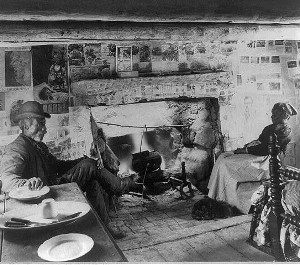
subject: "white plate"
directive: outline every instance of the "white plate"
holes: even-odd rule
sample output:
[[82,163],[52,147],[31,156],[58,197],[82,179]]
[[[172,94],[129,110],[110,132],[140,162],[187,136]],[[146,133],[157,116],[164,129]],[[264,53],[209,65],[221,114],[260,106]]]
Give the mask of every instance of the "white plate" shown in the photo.
[[[44,227],[61,225],[62,224],[76,220],[87,214],[90,210],[89,204],[80,202],[68,201],[56,201],[55,204],[58,213],[58,217],[62,217],[73,214],[77,212],[81,212],[81,214],[71,219],[58,221],[59,219],[55,218],[51,219],[45,219],[41,217],[41,205],[39,204],[28,205],[21,208],[12,210],[0,215],[0,229],[5,230],[34,229]],[[5,222],[10,220],[13,217],[27,219],[31,221],[43,223],[42,225],[25,227],[6,227]]]
[[43,243],[38,249],[38,256],[43,259],[48,261],[52,261],[61,262],[66,261],[73,260],[82,256],[89,252],[93,248],[94,242],[92,238],[88,236],[83,234],[73,233],[68,234],[62,234],[51,238]]
[[40,190],[30,190],[28,186],[22,186],[22,187],[15,189],[9,192],[9,197],[22,201],[26,201],[30,200],[37,199],[47,194],[50,190],[51,189],[47,186],[42,187]]

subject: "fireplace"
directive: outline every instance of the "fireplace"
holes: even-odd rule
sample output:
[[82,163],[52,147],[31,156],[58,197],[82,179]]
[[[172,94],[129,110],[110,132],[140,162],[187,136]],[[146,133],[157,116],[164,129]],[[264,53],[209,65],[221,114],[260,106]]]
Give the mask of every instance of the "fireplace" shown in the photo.
[[215,98],[203,97],[205,98],[189,99],[191,98],[166,100],[157,102],[151,102],[130,104],[113,106],[100,106],[92,108],[92,114],[98,126],[102,128],[107,138],[108,144],[120,161],[120,173],[137,173],[141,177],[145,177],[144,181],[163,182],[171,177],[178,177],[182,175],[182,161],[185,165],[185,172],[187,177],[196,187],[201,188],[202,185],[209,176],[212,168],[214,157],[214,148],[221,144],[218,100]]

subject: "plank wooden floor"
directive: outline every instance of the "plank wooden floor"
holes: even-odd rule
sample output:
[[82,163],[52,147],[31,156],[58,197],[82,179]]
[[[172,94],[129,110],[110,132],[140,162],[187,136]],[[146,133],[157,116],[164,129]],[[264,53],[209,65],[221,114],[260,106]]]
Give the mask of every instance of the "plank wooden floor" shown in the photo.
[[161,195],[153,196],[151,201],[128,195],[121,197],[119,210],[117,212],[118,216],[112,216],[112,223],[116,228],[126,232],[127,236],[121,240],[117,240],[117,243],[127,258],[129,262],[273,262],[272,257],[257,250],[246,243],[249,231],[251,216],[247,215],[242,215],[224,219],[198,221],[191,218],[191,210],[194,203],[204,196],[196,190],[196,196],[187,200],[180,200],[177,191],[170,190]]

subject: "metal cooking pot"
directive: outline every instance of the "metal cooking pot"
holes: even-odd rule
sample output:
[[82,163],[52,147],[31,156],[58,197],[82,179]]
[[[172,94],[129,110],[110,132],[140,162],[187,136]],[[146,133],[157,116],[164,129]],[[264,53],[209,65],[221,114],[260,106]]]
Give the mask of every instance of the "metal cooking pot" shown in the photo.
[[148,173],[156,170],[160,168],[162,161],[162,159],[160,155],[157,151],[143,151],[141,152],[132,154],[132,169],[138,173],[143,174],[146,172],[146,168]]

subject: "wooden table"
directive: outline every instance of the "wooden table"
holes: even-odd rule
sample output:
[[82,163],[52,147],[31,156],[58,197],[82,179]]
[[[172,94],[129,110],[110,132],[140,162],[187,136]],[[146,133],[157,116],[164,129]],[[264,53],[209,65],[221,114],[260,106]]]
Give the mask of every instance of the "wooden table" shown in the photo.
[[[45,262],[37,254],[38,247],[45,241],[56,235],[68,233],[79,233],[89,235],[94,241],[94,245],[91,251],[85,255],[73,261],[76,262],[121,262],[127,261],[124,255],[121,251],[92,207],[91,208],[90,212],[73,223],[53,227],[34,229],[30,229],[19,231],[5,230],[2,234],[2,245],[1,262],[6,263],[22,262],[20,263]],[[69,183],[50,187],[51,191],[47,196],[53,198],[57,201],[75,201],[89,203],[76,183]],[[17,209],[27,204],[10,198],[6,202],[5,210],[6,212],[13,209]],[[45,197],[39,200],[33,203],[39,203]]]

